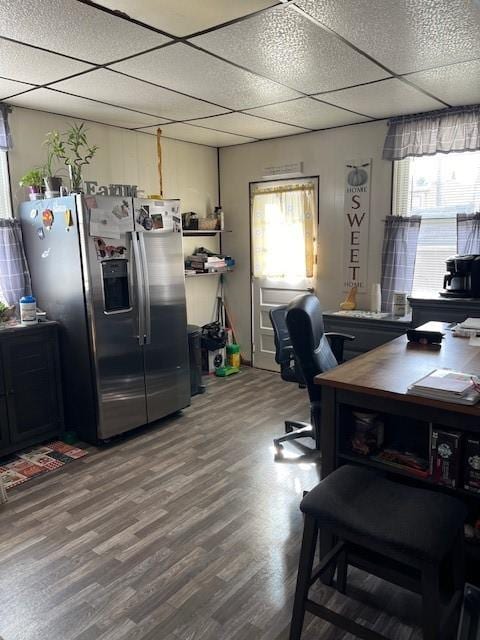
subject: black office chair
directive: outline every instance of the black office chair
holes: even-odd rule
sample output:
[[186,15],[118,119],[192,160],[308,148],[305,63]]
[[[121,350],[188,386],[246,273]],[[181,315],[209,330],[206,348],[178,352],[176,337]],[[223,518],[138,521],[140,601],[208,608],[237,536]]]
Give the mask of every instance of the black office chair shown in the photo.
[[281,368],[281,376],[283,380],[296,382],[307,387],[310,401],[311,417],[311,424],[300,423],[288,420],[285,421],[286,435],[274,439],[274,446],[281,450],[283,442],[306,437],[314,437],[316,444],[316,449],[320,447],[321,387],[314,384],[314,376],[335,367],[343,361],[344,342],[354,340],[353,336],[337,333],[325,333],[322,312],[318,298],[311,294],[296,297],[287,307],[279,307],[270,312],[270,317],[274,331],[276,351],[276,360]]

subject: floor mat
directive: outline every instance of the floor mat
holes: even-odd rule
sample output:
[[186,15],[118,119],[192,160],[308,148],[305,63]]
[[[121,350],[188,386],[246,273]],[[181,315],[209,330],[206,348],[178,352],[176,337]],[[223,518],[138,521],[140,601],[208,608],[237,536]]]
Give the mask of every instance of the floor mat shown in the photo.
[[0,461],[0,477],[6,489],[10,489],[31,479],[55,470],[77,459],[87,455],[87,451],[83,449],[58,441],[54,441],[49,443],[22,451],[10,457]]

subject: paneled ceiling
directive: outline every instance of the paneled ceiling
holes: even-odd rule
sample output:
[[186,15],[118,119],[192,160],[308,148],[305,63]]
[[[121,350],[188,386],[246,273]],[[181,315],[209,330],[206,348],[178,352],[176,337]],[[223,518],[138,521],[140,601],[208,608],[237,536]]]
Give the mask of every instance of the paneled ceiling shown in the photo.
[[207,0],[100,0],[0,0],[0,100],[13,104],[154,134],[158,125],[166,137],[213,146],[229,146],[406,114],[480,102],[480,4],[479,0]]

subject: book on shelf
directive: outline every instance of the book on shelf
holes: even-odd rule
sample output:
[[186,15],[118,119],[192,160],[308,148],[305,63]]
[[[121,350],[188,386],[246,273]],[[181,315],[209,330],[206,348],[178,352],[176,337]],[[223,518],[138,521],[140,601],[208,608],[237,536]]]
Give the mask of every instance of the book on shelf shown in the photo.
[[472,405],[476,403],[480,398],[480,389],[477,377],[471,374],[456,371],[448,369],[436,369],[410,385],[407,390],[408,393],[422,397],[436,399],[459,404]]

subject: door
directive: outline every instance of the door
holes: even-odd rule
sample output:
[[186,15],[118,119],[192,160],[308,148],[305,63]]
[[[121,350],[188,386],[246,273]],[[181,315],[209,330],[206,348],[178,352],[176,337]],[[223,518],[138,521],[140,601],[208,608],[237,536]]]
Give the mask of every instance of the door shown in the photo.
[[43,330],[10,337],[2,341],[2,349],[9,423],[10,441],[15,444],[57,432],[61,426],[59,388],[55,358],[55,344],[53,332],[43,328]]
[[143,270],[145,293],[145,333],[144,356],[148,422],[152,422],[190,405],[190,384],[183,253],[180,210],[180,202],[176,200],[157,201],[144,199],[134,199],[135,218]]
[[98,437],[104,439],[147,423],[143,354],[143,332],[140,323],[141,290],[138,286],[141,272],[138,252],[134,251],[132,200],[112,197],[96,197],[87,199],[90,209],[82,214],[82,252],[85,257],[84,264],[85,285],[93,355],[97,395]]
[[252,274],[252,359],[254,367],[275,371],[280,370],[275,361],[275,349],[273,331],[269,317],[270,309],[287,304],[294,298],[300,294],[313,291],[315,278],[318,187],[318,178],[263,183],[255,183],[251,185]]

